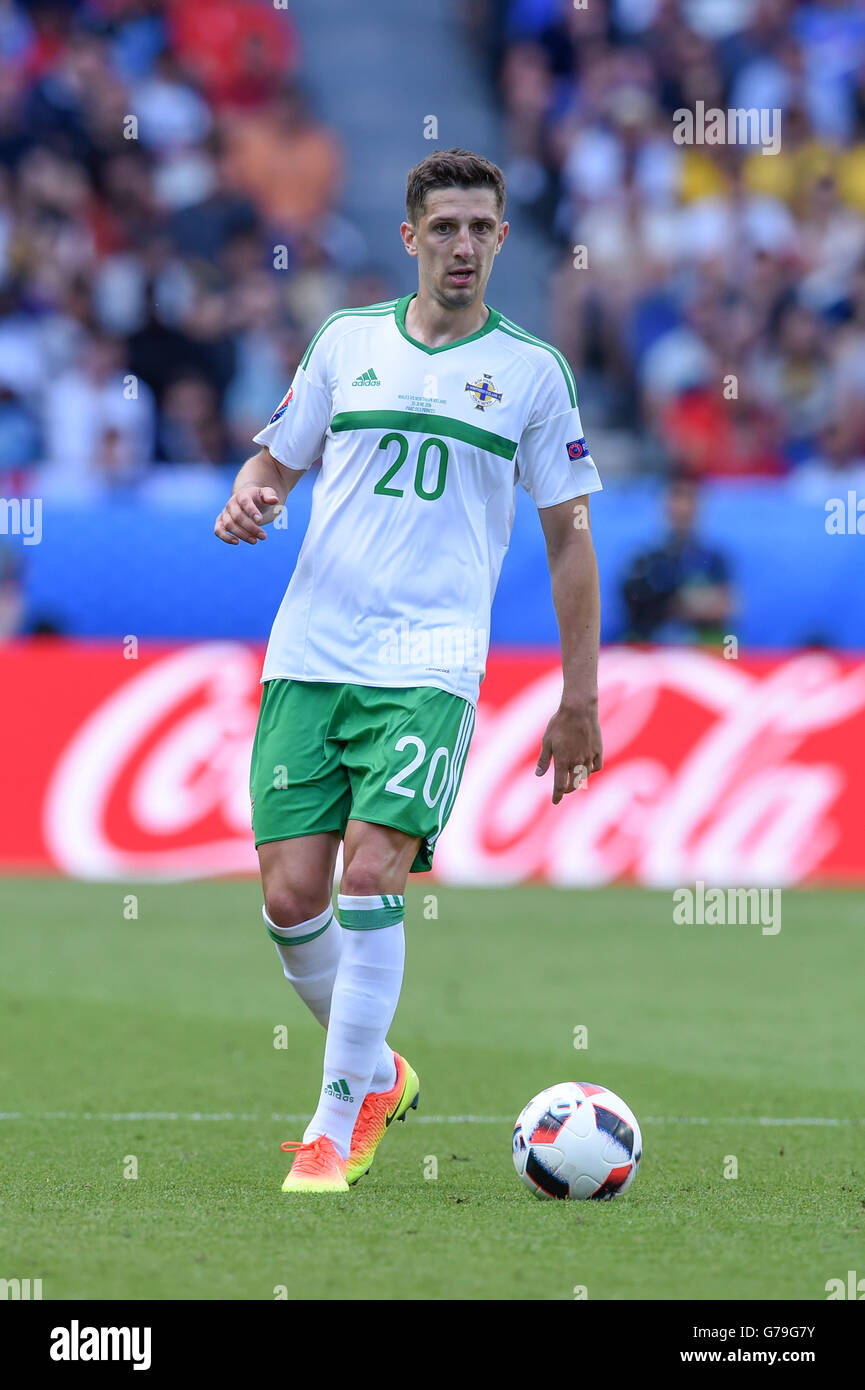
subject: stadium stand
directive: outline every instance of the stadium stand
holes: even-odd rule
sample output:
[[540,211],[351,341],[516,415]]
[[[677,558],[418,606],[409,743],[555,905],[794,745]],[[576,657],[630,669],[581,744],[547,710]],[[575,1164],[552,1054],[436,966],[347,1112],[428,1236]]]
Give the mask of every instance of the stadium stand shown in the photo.
[[[584,422],[609,489],[597,500],[607,639],[627,634],[620,592],[631,562],[663,538],[662,497],[641,484],[685,472],[709,486],[700,512],[729,562],[740,622],[761,645],[813,639],[862,646],[862,621],[843,614],[862,589],[851,546],[823,533],[826,501],[865,488],[865,12],[849,0],[597,0],[581,9],[564,0],[473,0],[453,11],[436,2],[433,24],[458,33],[487,87],[476,99],[492,116],[483,132],[503,148],[511,211],[555,268],[530,327],[558,343],[577,371]],[[110,588],[92,577],[87,600],[73,591],[89,567],[70,569],[75,511],[94,498],[149,536],[144,513],[179,495],[199,529],[289,380],[307,340],[330,310],[403,291],[390,259],[371,254],[383,215],[357,198],[358,148],[380,144],[381,121],[347,129],[346,94],[328,93],[320,45],[308,56],[302,35],[321,36],[321,16],[253,0],[31,0],[0,11],[0,495],[38,494],[53,506],[52,547],[20,548],[0,535],[4,633],[58,626],[83,634],[112,632]],[[783,110],[781,149],[767,156],[757,145],[678,144],[670,137],[677,111],[704,103]],[[551,630],[548,596],[537,577],[538,535],[520,507],[510,565],[541,618],[535,624],[515,609],[499,630],[502,641]],[[173,632],[171,556],[154,557],[146,630]],[[787,612],[782,584],[809,543],[826,550],[807,593]],[[376,41],[400,47],[390,4],[366,19],[358,62]],[[469,67],[461,70],[462,143],[470,143]],[[393,134],[401,162],[405,132]],[[71,573],[64,593],[49,587]]]

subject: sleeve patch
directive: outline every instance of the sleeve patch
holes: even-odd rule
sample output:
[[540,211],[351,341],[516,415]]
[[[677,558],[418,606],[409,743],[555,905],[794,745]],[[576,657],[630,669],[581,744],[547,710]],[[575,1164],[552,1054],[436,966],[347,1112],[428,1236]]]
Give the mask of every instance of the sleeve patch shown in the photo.
[[566,443],[568,457],[572,460],[580,459],[588,454],[588,448],[585,436],[580,439]]
[[268,424],[273,424],[282,417],[293,397],[293,386],[280,403],[270,420]]

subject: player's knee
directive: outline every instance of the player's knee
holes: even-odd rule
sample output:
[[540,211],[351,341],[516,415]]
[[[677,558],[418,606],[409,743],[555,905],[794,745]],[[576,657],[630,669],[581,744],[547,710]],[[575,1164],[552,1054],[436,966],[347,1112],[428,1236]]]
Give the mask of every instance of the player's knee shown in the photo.
[[340,890],[344,896],[370,896],[392,891],[385,883],[386,866],[379,862],[373,857],[355,857],[344,869]]
[[287,928],[296,926],[318,916],[327,907],[330,900],[327,892],[315,894],[286,885],[265,892],[265,907],[270,920],[278,927]]

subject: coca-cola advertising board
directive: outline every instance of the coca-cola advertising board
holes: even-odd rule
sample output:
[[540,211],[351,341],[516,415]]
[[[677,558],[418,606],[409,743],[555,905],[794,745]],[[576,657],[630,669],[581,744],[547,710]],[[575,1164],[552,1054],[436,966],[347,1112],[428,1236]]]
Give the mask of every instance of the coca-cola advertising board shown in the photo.
[[[596,886],[624,879],[654,887],[694,883],[767,885],[865,880],[865,659],[821,651],[727,659],[701,650],[615,647],[600,655],[600,709],[605,752],[605,769],[555,807],[551,804],[552,775],[534,777],[543,728],[558,704],[562,676],[555,651],[492,651],[456,808],[436,848],[435,876],[443,882],[492,885],[537,879],[565,886]],[[47,871],[89,879],[169,879],[255,872],[248,797],[248,767],[259,697],[261,649],[232,641],[137,647],[44,640],[0,648],[2,779],[0,806],[0,867],[4,872]]]

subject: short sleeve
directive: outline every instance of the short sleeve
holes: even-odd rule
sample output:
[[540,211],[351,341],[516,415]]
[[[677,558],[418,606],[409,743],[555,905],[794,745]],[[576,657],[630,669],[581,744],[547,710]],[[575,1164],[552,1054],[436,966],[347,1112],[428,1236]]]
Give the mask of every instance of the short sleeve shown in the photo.
[[332,414],[332,401],[327,372],[326,325],[312,341],[298,367],[289,390],[277,407],[268,424],[253,437],[255,443],[267,446],[273,456],[282,464],[295,470],[308,470],[321,455]]
[[540,509],[602,489],[602,485],[584,435],[572,377],[557,367],[542,380],[531,414],[520,438],[516,460],[519,481]]

